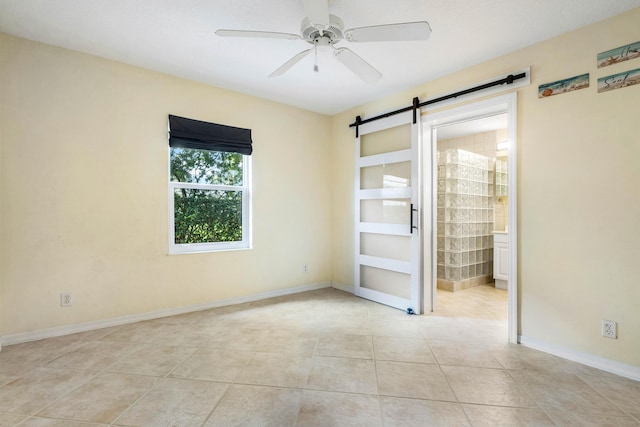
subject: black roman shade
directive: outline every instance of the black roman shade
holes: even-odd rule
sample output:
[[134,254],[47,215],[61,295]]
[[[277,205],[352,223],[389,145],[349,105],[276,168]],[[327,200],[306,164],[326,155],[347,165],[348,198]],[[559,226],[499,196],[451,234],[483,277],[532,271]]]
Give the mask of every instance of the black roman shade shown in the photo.
[[187,148],[239,153],[245,155],[251,155],[252,151],[252,147],[251,130],[195,120],[171,115],[169,115],[169,145],[172,147]]

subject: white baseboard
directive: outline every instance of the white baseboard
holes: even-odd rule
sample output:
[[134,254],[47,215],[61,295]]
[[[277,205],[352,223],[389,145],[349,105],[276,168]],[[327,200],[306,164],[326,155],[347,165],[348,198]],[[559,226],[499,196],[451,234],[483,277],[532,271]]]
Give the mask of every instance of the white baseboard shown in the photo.
[[640,381],[640,367],[626,364],[586,353],[581,352],[553,344],[548,343],[524,336],[519,336],[519,341],[522,345],[576,362],[595,368],[637,381]]
[[319,283],[272,291],[241,297],[227,299],[205,303],[166,309],[144,313],[122,316],[114,318],[80,323],[26,332],[7,335],[0,337],[0,352],[3,345],[11,345],[66,335],[143,321],[220,307],[250,302],[282,296],[309,291],[332,287],[333,282],[321,282]]
[[346,285],[338,282],[332,281],[331,283],[331,287],[340,290],[350,293],[354,294],[354,289],[353,285]]

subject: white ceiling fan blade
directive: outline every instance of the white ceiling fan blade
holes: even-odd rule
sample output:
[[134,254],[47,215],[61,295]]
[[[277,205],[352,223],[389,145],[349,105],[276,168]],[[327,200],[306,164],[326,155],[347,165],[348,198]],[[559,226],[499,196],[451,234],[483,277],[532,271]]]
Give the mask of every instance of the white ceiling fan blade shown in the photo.
[[342,63],[361,79],[367,83],[373,83],[379,80],[383,75],[376,69],[359,56],[352,51],[346,48],[334,49],[334,56]]
[[396,41],[410,41],[427,40],[432,32],[428,22],[424,21],[414,22],[363,27],[351,29],[345,31],[345,39],[354,42]]
[[220,29],[215,32],[216,35],[223,37],[240,37],[263,38],[270,38],[281,39],[296,40],[300,39],[300,36],[295,34],[274,32],[254,31],[240,30],[236,30]]
[[310,53],[312,49],[308,49],[297,54],[269,75],[269,77],[276,77],[282,75]]
[[303,0],[303,4],[304,10],[306,15],[309,19],[315,26],[319,26],[323,27],[329,25],[330,23],[329,17],[328,0]]

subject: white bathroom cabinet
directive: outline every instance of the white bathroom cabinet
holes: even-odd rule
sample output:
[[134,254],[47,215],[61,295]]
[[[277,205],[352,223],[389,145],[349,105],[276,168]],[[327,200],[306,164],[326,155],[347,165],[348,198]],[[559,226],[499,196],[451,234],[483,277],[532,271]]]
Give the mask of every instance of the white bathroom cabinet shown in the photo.
[[508,274],[509,268],[509,256],[508,237],[508,233],[504,232],[496,232],[494,234],[494,255],[493,259],[494,265],[493,272],[493,276],[495,280],[495,287],[499,289],[507,289]]

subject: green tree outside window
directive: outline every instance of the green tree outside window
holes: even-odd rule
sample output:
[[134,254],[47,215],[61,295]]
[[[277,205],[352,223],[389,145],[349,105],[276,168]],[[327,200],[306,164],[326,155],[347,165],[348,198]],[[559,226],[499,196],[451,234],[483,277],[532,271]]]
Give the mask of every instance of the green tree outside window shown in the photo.
[[174,220],[175,244],[226,242],[242,241],[243,235],[243,155],[238,153],[230,153],[224,152],[172,147],[170,151],[170,178],[172,182],[213,185],[224,188],[207,189],[178,187],[174,189]]

